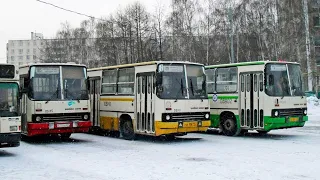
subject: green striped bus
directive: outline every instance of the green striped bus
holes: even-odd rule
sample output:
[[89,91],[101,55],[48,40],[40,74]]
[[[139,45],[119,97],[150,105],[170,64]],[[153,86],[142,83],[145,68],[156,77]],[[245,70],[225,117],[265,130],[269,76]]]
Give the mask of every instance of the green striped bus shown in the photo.
[[256,62],[249,62],[229,64],[206,66],[207,86],[210,102],[211,128],[219,128],[224,135],[231,136],[236,136],[249,130],[254,130],[261,134],[265,134],[274,129],[280,129],[298,127],[303,127],[305,123],[308,119],[307,114],[307,102],[302,83],[301,67],[298,63],[278,61],[258,61]]

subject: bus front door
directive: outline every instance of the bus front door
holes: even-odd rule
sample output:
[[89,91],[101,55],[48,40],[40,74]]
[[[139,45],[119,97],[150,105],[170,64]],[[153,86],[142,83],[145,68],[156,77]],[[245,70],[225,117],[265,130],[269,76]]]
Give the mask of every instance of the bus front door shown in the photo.
[[251,129],[260,129],[264,127],[263,116],[263,73],[261,72],[248,72],[246,73],[240,73],[240,113],[239,111],[240,117],[240,125],[242,128]]
[[135,109],[136,125],[135,123],[136,128],[139,133],[153,134],[155,133],[154,124],[154,117],[155,105],[154,101],[155,95],[154,96],[155,91],[153,85],[154,87],[154,73],[139,73],[141,74],[137,74],[136,82],[137,86],[136,95],[136,111]]
[[91,112],[90,115],[90,119],[94,128],[100,128],[100,91],[100,77],[94,77],[89,79],[89,83],[90,91],[89,89],[90,101]]

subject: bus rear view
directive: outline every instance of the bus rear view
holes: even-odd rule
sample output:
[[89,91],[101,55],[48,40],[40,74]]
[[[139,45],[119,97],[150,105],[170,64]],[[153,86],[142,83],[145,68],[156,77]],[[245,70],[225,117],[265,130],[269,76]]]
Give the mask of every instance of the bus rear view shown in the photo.
[[52,134],[60,135],[63,138],[69,138],[72,133],[87,132],[91,124],[89,117],[89,100],[86,81],[87,77],[86,71],[86,67],[83,65],[56,63],[58,64],[48,63],[44,64],[35,64],[28,66],[20,67],[20,77],[23,84],[23,90],[24,94],[22,100],[22,134],[29,136]]
[[21,119],[18,113],[19,87],[19,75],[17,70],[14,65],[6,64],[0,64],[0,147],[16,147],[20,145],[21,120]]

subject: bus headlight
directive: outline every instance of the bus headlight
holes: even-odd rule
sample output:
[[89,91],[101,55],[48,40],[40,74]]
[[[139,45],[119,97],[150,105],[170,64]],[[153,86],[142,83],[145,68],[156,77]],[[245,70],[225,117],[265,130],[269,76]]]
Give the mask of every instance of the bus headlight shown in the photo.
[[307,115],[307,109],[304,110],[304,115]]
[[208,112],[206,115],[205,113],[205,119],[209,119],[210,116]]
[[274,115],[276,118],[279,114],[279,112],[277,111],[276,112],[275,110]]
[[41,121],[41,117],[39,116],[38,116],[34,119],[38,122],[40,122]]
[[171,116],[170,118],[170,115],[166,115],[166,120],[170,120]]
[[84,120],[88,120],[89,116],[87,114],[83,116]]

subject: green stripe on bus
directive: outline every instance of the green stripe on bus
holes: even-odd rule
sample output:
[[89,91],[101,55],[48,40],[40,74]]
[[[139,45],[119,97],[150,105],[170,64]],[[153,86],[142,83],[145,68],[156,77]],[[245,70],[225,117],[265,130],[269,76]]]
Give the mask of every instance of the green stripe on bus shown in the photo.
[[[217,98],[218,96],[218,99],[226,100],[227,99],[238,99],[238,96],[219,96],[218,94]],[[208,96],[210,100],[211,99],[214,97],[211,95]]]

